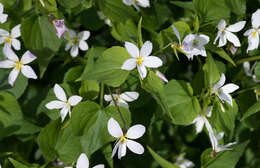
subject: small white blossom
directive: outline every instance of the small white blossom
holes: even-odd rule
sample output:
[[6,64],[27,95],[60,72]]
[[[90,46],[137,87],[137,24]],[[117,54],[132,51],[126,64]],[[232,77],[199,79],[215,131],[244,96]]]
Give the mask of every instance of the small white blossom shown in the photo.
[[232,98],[230,94],[231,93],[238,89],[239,87],[239,86],[232,83],[231,83],[224,85],[226,79],[224,74],[222,73],[219,81],[213,86],[214,92],[219,98],[223,103],[225,101],[232,106]]
[[[89,168],[89,160],[86,154],[82,153],[81,153],[77,160],[76,167],[77,168]],[[102,164],[100,164],[93,167],[94,168],[102,168],[106,167]],[[67,168],[73,168],[71,167],[64,167]]]
[[244,33],[244,36],[248,36],[248,45],[247,52],[251,50],[257,49],[259,45],[260,26],[260,9],[257,10],[257,11],[252,14],[251,22],[252,24],[252,28],[248,30]]
[[179,167],[182,168],[191,168],[195,166],[193,162],[187,159],[186,159],[181,155],[179,156],[178,156],[175,163],[174,164]]
[[27,64],[35,60],[36,58],[30,51],[26,51],[20,61],[18,57],[10,47],[6,46],[3,50],[4,55],[8,58],[8,60],[0,61],[0,68],[13,68],[13,69],[10,73],[8,79],[9,84],[12,86],[13,86],[18,76],[20,71],[21,71],[24,76],[28,78],[37,79],[37,76],[33,70],[30,66],[26,65]]
[[210,124],[207,124],[205,123],[209,123],[206,117],[211,117],[212,111],[212,106],[209,106],[206,110],[205,114],[199,114],[198,117],[195,118],[192,123],[195,124],[196,128],[196,132],[197,134],[201,132],[203,130],[204,124],[209,132],[210,131],[213,129],[209,128],[209,125],[211,128]]
[[0,23],[2,23],[2,24],[6,22],[8,17],[8,15],[3,13],[4,11],[4,7],[2,3],[0,3]]
[[[131,102],[137,99],[138,99],[139,95],[139,93],[137,92],[125,92],[121,94],[112,94],[115,101],[116,101],[117,105],[124,107],[128,109],[129,107],[127,102]],[[110,105],[114,105],[114,102],[111,95],[104,95],[104,99],[108,102],[110,102]]]
[[78,54],[80,48],[83,51],[87,51],[89,47],[86,41],[90,36],[90,32],[88,31],[83,31],[77,34],[76,33],[76,32],[70,29],[66,32],[68,32],[69,37],[66,37],[66,38],[68,41],[67,45],[66,43],[65,51],[68,51],[70,48],[70,54],[72,57],[76,57]]
[[224,132],[219,133],[216,137],[213,132],[214,131],[210,132],[209,131],[210,140],[212,147],[213,151],[216,153],[223,151],[230,150],[231,150],[233,149],[229,147],[233,145],[237,143],[235,142],[229,143],[225,145],[220,145],[218,142],[218,140],[222,139],[224,135]]
[[117,141],[112,152],[112,158],[118,150],[118,159],[120,159],[126,155],[126,151],[127,147],[133,152],[137,154],[142,154],[144,153],[144,149],[142,145],[130,139],[137,139],[141,137],[145,132],[145,128],[144,126],[139,124],[134,126],[130,127],[126,133],[123,133],[123,132],[120,126],[117,121],[112,118],[110,118],[108,122],[108,131],[110,135],[118,139],[117,140]]
[[123,3],[128,6],[133,6],[137,9],[135,10],[140,10],[140,8],[138,6],[145,8],[150,7],[150,1],[148,0],[123,0]]
[[187,58],[192,60],[194,55],[195,56],[200,55],[205,57],[207,56],[206,51],[204,46],[208,43],[210,39],[208,36],[201,34],[188,34],[184,39],[182,43],[181,40],[180,35],[177,29],[172,25],[172,28],[175,34],[178,39],[180,48],[182,51],[187,57]]
[[109,25],[107,26],[112,26],[111,21],[110,19],[106,18],[104,14],[100,11],[98,11],[97,14],[101,20],[104,20],[105,24]]
[[14,46],[12,47],[16,50],[20,50],[21,49],[21,45],[19,40],[16,39],[21,36],[21,34],[20,30],[21,24],[20,24],[16,26],[11,30],[11,34],[7,31],[3,29],[0,29],[0,44],[1,44],[5,43],[5,47],[9,47]]
[[256,75],[253,74],[253,72],[257,64],[257,63],[256,61],[250,69],[250,63],[248,62],[244,62],[243,65],[244,70],[247,76],[252,77],[253,81],[257,83],[259,83],[260,81],[260,80],[256,79]]
[[231,25],[227,27],[226,26],[226,22],[223,18],[219,23],[217,27],[218,28],[218,32],[216,37],[214,41],[214,43],[215,45],[218,39],[219,41],[218,47],[222,47],[222,46],[226,45],[227,41],[230,41],[235,47],[239,47],[241,46],[240,42],[238,38],[233,32],[238,32],[243,29],[246,23],[246,21],[241,21]]
[[50,102],[45,105],[46,107],[47,108],[51,110],[54,109],[61,109],[60,113],[62,121],[63,122],[67,114],[69,113],[69,116],[71,116],[71,106],[74,106],[78,104],[82,99],[82,97],[76,95],[69,97],[69,99],[68,100],[65,91],[57,84],[55,84],[54,89],[55,96],[59,99]]
[[121,69],[126,70],[132,70],[137,67],[138,71],[140,75],[141,79],[143,79],[146,77],[147,73],[146,67],[153,68],[157,68],[161,66],[162,66],[163,63],[161,59],[157,57],[153,56],[150,56],[150,55],[152,51],[152,44],[150,41],[146,41],[143,45],[140,51],[139,50],[137,46],[132,43],[128,42],[125,42],[125,47],[130,55],[131,55],[131,58],[125,61],[122,66]]

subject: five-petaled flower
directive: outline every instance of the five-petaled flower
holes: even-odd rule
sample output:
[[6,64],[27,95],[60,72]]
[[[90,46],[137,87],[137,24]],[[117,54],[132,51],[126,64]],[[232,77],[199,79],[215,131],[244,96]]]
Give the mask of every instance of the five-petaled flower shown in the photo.
[[19,40],[15,39],[21,36],[21,34],[20,30],[21,24],[20,24],[16,26],[11,30],[11,34],[7,31],[3,29],[0,29],[0,44],[5,43],[5,47],[9,47],[13,46],[15,50],[19,50],[21,49],[21,45]]
[[123,133],[123,132],[120,126],[117,121],[112,118],[110,118],[108,122],[108,131],[110,135],[118,139],[117,140],[117,141],[112,152],[112,157],[114,156],[117,151],[118,151],[118,159],[120,159],[126,155],[126,151],[127,147],[133,152],[137,154],[142,154],[144,153],[144,149],[142,145],[130,139],[137,139],[141,137],[145,132],[145,128],[144,126],[139,124],[134,126],[130,127],[126,133]]
[[104,99],[108,102],[110,102],[110,105],[114,105],[114,100],[113,102],[112,96],[113,96],[114,99],[117,104],[118,105],[124,107],[128,109],[129,107],[127,102],[131,102],[137,99],[138,99],[139,95],[139,93],[137,92],[125,92],[121,94],[116,94],[108,95],[104,95]]
[[217,153],[222,151],[231,150],[233,149],[229,147],[233,145],[237,144],[235,143],[237,142],[232,142],[225,145],[220,145],[218,142],[218,140],[222,139],[224,135],[224,132],[219,133],[216,137],[213,132],[214,131],[210,132],[209,133],[210,141],[212,146],[213,152],[213,153]]
[[7,20],[8,15],[3,13],[4,11],[4,7],[2,3],[0,3],[0,23],[5,23]]
[[21,71],[24,76],[28,78],[37,79],[37,76],[33,70],[30,66],[26,65],[27,64],[35,60],[36,58],[30,51],[26,51],[20,61],[18,57],[10,47],[7,46],[3,48],[3,52],[4,54],[8,59],[9,60],[0,61],[0,68],[13,68],[13,69],[10,73],[8,79],[9,84],[13,87],[14,83],[18,76],[20,71]]
[[248,36],[248,45],[247,52],[251,50],[257,49],[259,44],[260,27],[260,9],[257,10],[257,11],[252,14],[251,22],[252,24],[252,28],[248,30],[244,33],[244,36]]
[[57,34],[58,38],[59,38],[64,35],[65,31],[67,31],[67,29],[64,23],[64,19],[60,20],[54,20],[53,23],[57,32]]
[[69,97],[69,99],[68,100],[65,91],[57,84],[55,84],[54,89],[55,96],[59,99],[50,102],[45,105],[46,107],[47,108],[51,110],[54,109],[61,109],[60,113],[62,122],[63,122],[67,114],[69,113],[69,116],[71,116],[71,106],[74,106],[78,104],[82,99],[82,97],[76,95]]
[[210,128],[208,128],[212,126],[209,123],[209,122],[206,117],[211,117],[212,110],[212,106],[209,106],[206,110],[205,114],[199,114],[198,117],[195,118],[192,123],[195,124],[196,128],[196,132],[197,134],[201,132],[205,124],[207,130],[209,131],[213,130]]
[[150,7],[150,1],[148,0],[123,0],[123,3],[128,6],[134,6],[136,10],[140,10],[140,8],[138,6],[145,8]]
[[195,56],[200,55],[205,57],[207,56],[206,51],[204,46],[208,43],[210,39],[208,36],[201,34],[188,34],[184,39],[182,43],[181,40],[180,35],[176,27],[172,25],[172,28],[177,38],[179,43],[177,47],[178,51],[179,50],[187,56],[187,58],[192,60],[194,55]]
[[246,23],[246,21],[241,21],[231,25],[227,27],[226,26],[226,22],[223,18],[219,23],[217,27],[218,28],[218,32],[216,37],[214,41],[214,43],[215,45],[218,39],[219,41],[218,47],[222,47],[222,46],[226,45],[227,41],[227,40],[231,42],[235,47],[239,47],[241,46],[240,42],[238,38],[233,32],[238,32],[243,29]]
[[83,51],[87,51],[89,47],[86,41],[90,36],[90,32],[88,31],[83,31],[77,34],[76,33],[76,32],[70,29],[68,29],[68,36],[70,37],[65,36],[68,41],[68,43],[66,45],[65,49],[67,52],[70,48],[70,54],[72,57],[76,57],[78,54],[80,48]]
[[140,51],[139,50],[137,46],[132,43],[128,42],[125,42],[125,47],[130,55],[131,55],[131,58],[125,61],[122,66],[121,69],[126,70],[133,70],[136,66],[140,75],[141,79],[143,79],[145,78],[147,74],[147,70],[146,67],[153,68],[157,68],[161,66],[162,66],[163,62],[162,61],[160,58],[154,56],[150,56],[150,55],[152,51],[152,44],[150,41],[146,41],[143,45]]
[[239,86],[232,83],[231,83],[224,85],[226,79],[224,74],[222,72],[220,79],[213,87],[214,92],[219,98],[223,103],[225,101],[232,106],[232,98],[230,94],[231,93],[240,88],[239,87]]
[[[89,168],[89,160],[86,154],[85,153],[81,153],[77,160],[76,167],[77,168]],[[106,167],[102,164],[100,164],[93,167],[94,168],[102,168]],[[64,167],[67,168],[74,168],[72,167]]]

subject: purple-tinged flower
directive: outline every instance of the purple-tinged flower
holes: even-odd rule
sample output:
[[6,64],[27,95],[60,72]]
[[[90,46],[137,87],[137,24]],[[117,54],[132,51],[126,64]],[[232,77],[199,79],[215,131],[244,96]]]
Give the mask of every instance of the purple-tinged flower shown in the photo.
[[160,71],[156,71],[156,75],[165,82],[168,83],[168,79],[164,76],[165,75],[160,72]]
[[58,38],[59,38],[64,35],[65,31],[67,31],[67,29],[64,23],[64,22],[63,18],[62,20],[56,20],[53,22],[56,29]]

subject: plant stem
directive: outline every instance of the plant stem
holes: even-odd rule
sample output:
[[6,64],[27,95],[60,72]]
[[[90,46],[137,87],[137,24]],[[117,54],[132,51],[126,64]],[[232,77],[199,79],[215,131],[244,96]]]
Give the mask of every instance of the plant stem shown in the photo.
[[171,46],[172,42],[170,43],[165,46],[160,50],[154,53],[153,55],[156,55],[164,50],[170,46]]
[[252,56],[254,57],[250,57],[238,60],[236,63],[237,65],[241,64],[245,62],[255,61],[260,60],[260,56]]
[[103,109],[103,105],[104,93],[104,83],[101,83],[100,97],[100,105]]
[[108,86],[108,89],[112,98],[113,102],[114,103],[116,108],[117,108],[117,110],[119,113],[124,126],[123,131],[125,134],[127,130],[126,127],[126,123],[121,112],[119,107],[114,97],[113,96],[113,95],[110,88]]

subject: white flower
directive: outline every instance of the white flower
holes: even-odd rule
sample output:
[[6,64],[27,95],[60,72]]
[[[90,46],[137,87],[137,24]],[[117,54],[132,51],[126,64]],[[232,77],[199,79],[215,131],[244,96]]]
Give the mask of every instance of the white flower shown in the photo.
[[[116,101],[117,105],[124,107],[128,109],[129,107],[127,102],[131,102],[137,99],[138,99],[139,95],[139,93],[137,92],[125,92],[121,94],[112,94],[115,101]],[[114,105],[114,102],[111,95],[104,95],[104,99],[108,102],[110,102],[110,105]]]
[[200,115],[194,119],[192,123],[195,124],[196,128],[196,133],[200,133],[202,130],[204,126],[205,125],[208,131],[210,131],[213,129],[209,128],[209,126],[212,127],[208,124],[205,123],[209,123],[206,117],[211,117],[212,111],[212,106],[209,106],[206,110],[205,115],[203,114],[204,115]]
[[182,43],[181,40],[180,35],[177,29],[172,25],[172,28],[175,34],[178,39],[179,44],[179,48],[187,57],[187,58],[192,60],[194,55],[196,56],[199,55],[206,57],[207,56],[206,51],[204,46],[208,43],[210,39],[208,36],[201,34],[188,34],[184,39]]
[[0,23],[5,23],[7,20],[8,15],[3,13],[4,9],[4,7],[2,3],[0,3]]
[[222,47],[222,46],[226,45],[227,41],[227,40],[231,42],[236,47],[240,47],[241,45],[239,40],[237,36],[232,33],[233,32],[238,32],[243,29],[246,23],[246,21],[241,21],[231,25],[227,27],[226,26],[226,22],[223,18],[219,23],[217,27],[218,28],[218,32],[216,37],[214,41],[214,43],[215,45],[217,41],[219,38],[219,42],[218,47]]
[[[77,160],[76,168],[89,168],[89,160],[87,156],[85,155],[87,154],[81,153]],[[94,168],[102,168],[106,167],[102,164],[100,164],[93,167]],[[67,168],[71,168],[73,167],[69,167]]]
[[54,92],[58,100],[55,100],[50,102],[45,105],[46,107],[47,108],[51,110],[54,109],[61,109],[60,113],[62,121],[63,122],[67,114],[69,113],[69,116],[71,116],[71,106],[74,106],[78,104],[82,99],[82,97],[76,95],[69,97],[69,99],[68,100],[65,91],[57,84],[55,84],[54,88]]
[[87,42],[86,44],[86,40],[90,37],[90,32],[88,31],[83,31],[77,34],[72,30],[70,29],[66,32],[68,32],[69,37],[67,37],[65,38],[69,41],[68,42],[66,45],[65,49],[67,52],[70,48],[70,54],[72,57],[76,57],[78,55],[79,49],[79,48],[83,51],[89,50],[87,49],[89,48]]
[[235,144],[237,143],[235,142],[229,143],[225,145],[220,145],[218,142],[218,140],[222,139],[224,135],[224,133],[223,132],[219,133],[216,137],[213,132],[214,131],[210,132],[209,131],[210,140],[214,153],[216,153],[227,150],[232,150],[232,148],[228,148],[231,146]]
[[253,72],[257,64],[257,63],[256,61],[250,69],[250,63],[248,62],[244,62],[243,65],[244,70],[247,76],[252,77],[253,81],[257,83],[259,83],[260,81],[260,80],[256,79],[256,75],[253,74]]
[[145,128],[144,126],[139,124],[137,125],[135,125],[129,128],[127,132],[124,134],[120,126],[117,121],[116,121],[112,118],[110,118],[108,122],[108,131],[110,135],[118,139],[117,140],[117,141],[112,152],[112,157],[114,156],[117,151],[118,151],[118,159],[120,159],[124,156],[126,155],[126,151],[127,147],[133,152],[137,154],[142,154],[144,153],[144,149],[142,145],[130,139],[137,139],[141,137],[145,132]]
[[3,50],[4,55],[8,58],[8,60],[0,61],[0,68],[13,68],[13,69],[10,73],[8,79],[9,84],[13,87],[14,83],[18,76],[20,71],[21,71],[24,76],[28,78],[37,79],[37,76],[33,70],[30,66],[26,65],[27,64],[35,60],[36,58],[30,51],[26,51],[23,55],[20,61],[18,57],[10,47],[4,47]]
[[187,159],[186,159],[181,155],[179,156],[178,156],[175,163],[174,164],[179,167],[182,168],[191,168],[195,166],[193,162]]
[[137,9],[135,10],[140,10],[138,6],[145,8],[150,7],[150,1],[148,0],[123,0],[123,3],[128,6],[133,6]]
[[20,24],[16,26],[11,30],[11,34],[7,31],[3,29],[0,29],[0,44],[5,43],[5,48],[6,46],[10,47],[13,46],[15,50],[19,50],[21,49],[21,45],[19,40],[15,39],[21,36],[21,34],[20,30],[21,24]]
[[239,87],[239,86],[232,83],[231,83],[224,85],[226,79],[224,74],[222,73],[219,81],[213,86],[214,92],[219,98],[223,103],[225,101],[232,106],[232,98],[230,94],[231,93],[238,89]]
[[110,19],[106,18],[104,14],[100,11],[97,11],[97,14],[101,20],[105,20],[104,21],[108,26],[112,26],[111,21]]
[[244,33],[244,36],[248,36],[248,45],[247,52],[251,50],[257,49],[259,44],[260,25],[260,9],[257,10],[257,11],[252,14],[251,22],[252,24],[252,28],[248,30]]
[[143,45],[140,51],[139,50],[137,46],[132,43],[128,42],[125,42],[125,47],[132,58],[129,59],[124,62],[121,68],[121,69],[126,70],[133,70],[136,66],[138,70],[138,71],[140,75],[141,79],[143,79],[146,77],[147,73],[146,67],[153,68],[157,68],[161,66],[162,66],[163,62],[159,58],[154,56],[150,56],[150,55],[152,51],[152,44],[150,41],[146,41]]

